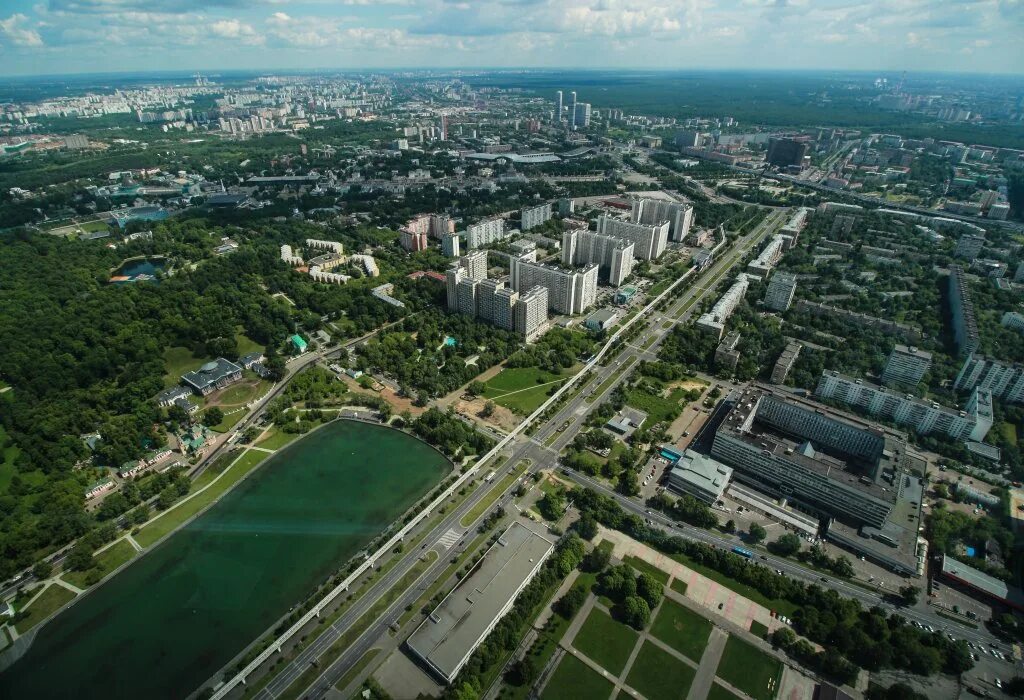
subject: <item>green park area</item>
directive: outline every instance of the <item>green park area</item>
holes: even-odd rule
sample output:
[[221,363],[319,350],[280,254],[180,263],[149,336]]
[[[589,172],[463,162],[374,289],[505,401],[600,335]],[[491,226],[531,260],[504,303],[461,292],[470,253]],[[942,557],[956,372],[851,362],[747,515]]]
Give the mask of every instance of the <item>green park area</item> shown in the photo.
[[720,678],[756,700],[772,700],[778,691],[783,668],[780,661],[735,636],[730,636],[726,643],[716,674]]
[[706,700],[741,700],[739,696],[736,695],[718,683],[713,683]]
[[484,397],[521,415],[529,415],[549,397],[550,393],[575,372],[575,367],[557,374],[534,367],[523,368],[507,368],[485,383]]
[[658,581],[663,585],[668,585],[670,576],[668,573],[642,559],[633,555],[627,555],[623,561],[627,564],[636,569],[638,573],[646,573]]
[[607,698],[610,694],[613,687],[612,683],[603,677],[580,660],[567,653],[562,659],[547,683],[541,696],[541,700],[591,700],[595,698]]
[[610,615],[599,607],[594,607],[572,642],[575,648],[616,676],[623,671],[638,637],[637,633],[625,625],[612,619]]
[[660,607],[651,628],[651,634],[661,641],[694,661],[699,662],[706,646],[713,626],[709,621],[680,604],[666,598]]
[[12,444],[7,445],[7,435],[2,425],[0,425],[0,494],[6,493],[9,486],[16,471],[15,461],[19,453],[18,448]]
[[673,700],[686,697],[695,675],[695,670],[678,658],[649,641],[645,641],[631,667],[627,680],[628,685],[642,693],[649,700]]
[[164,381],[165,387],[171,387],[180,383],[182,375],[199,367],[214,358],[195,356],[190,348],[179,346],[172,346],[165,349],[163,354],[165,370]]
[[633,388],[627,395],[627,404],[646,413],[648,417],[643,426],[648,427],[659,422],[670,422],[678,416],[688,392],[678,387],[669,391],[668,397],[641,389]]
[[210,483],[208,487],[180,502],[141,529],[134,539],[143,547],[149,547],[212,503],[270,455],[260,451],[247,451],[227,469],[223,476]]
[[132,559],[137,554],[135,549],[127,540],[122,539],[94,556],[95,567],[87,571],[68,571],[62,574],[61,578],[72,585],[83,589],[90,585],[89,580],[91,571],[96,571],[99,577],[94,580],[101,579]]
[[15,627],[19,634],[23,634],[41,622],[76,597],[75,593],[58,584],[51,584],[25,609],[27,616],[15,623]]
[[301,435],[297,433],[291,433],[283,431],[280,427],[275,425],[259,440],[254,445],[269,450],[277,450],[282,448],[289,444]]

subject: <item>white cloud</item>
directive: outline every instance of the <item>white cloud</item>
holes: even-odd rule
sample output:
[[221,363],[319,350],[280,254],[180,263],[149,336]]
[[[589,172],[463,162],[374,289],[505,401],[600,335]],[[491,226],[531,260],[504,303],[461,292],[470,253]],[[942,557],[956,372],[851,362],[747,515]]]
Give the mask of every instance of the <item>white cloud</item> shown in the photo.
[[44,45],[42,38],[37,30],[28,26],[29,18],[22,14],[14,14],[6,19],[0,20],[0,35],[16,46],[25,47],[40,47]]

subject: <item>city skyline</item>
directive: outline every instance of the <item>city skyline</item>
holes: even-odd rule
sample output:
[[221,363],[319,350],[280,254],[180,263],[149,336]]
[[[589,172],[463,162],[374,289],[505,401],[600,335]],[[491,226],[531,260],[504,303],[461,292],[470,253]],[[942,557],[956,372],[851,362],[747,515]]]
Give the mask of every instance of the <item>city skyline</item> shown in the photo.
[[236,0],[184,1],[165,6],[146,0],[13,0],[0,14],[0,51],[7,75],[38,75],[86,72],[237,69],[269,70],[437,67],[593,68],[730,69],[751,66],[781,70],[796,68],[1020,73],[1024,67],[1024,3],[1019,0],[935,3],[918,0],[850,5],[838,0],[730,0],[726,2],[604,0],[600,1],[492,0],[470,3],[447,0],[347,0],[337,3],[304,0],[261,0],[247,4]]

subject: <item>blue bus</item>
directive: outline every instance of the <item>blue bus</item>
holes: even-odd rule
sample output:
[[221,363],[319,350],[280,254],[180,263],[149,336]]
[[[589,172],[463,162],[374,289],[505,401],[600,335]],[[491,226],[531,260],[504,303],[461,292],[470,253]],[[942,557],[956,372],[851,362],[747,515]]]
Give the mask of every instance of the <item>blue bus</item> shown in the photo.
[[743,548],[737,546],[732,548],[733,553],[746,558],[751,559],[754,557],[753,553]]

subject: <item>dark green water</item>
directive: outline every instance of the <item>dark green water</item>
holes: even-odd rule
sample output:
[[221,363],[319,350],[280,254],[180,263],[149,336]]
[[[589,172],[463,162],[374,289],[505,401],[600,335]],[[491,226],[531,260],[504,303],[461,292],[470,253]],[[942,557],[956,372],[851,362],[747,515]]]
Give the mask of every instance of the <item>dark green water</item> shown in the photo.
[[315,432],[274,456],[206,513],[42,628],[26,655],[0,675],[0,699],[75,698],[183,698],[209,678],[304,596],[442,479],[450,465],[439,453],[409,436],[381,427],[337,421]]

